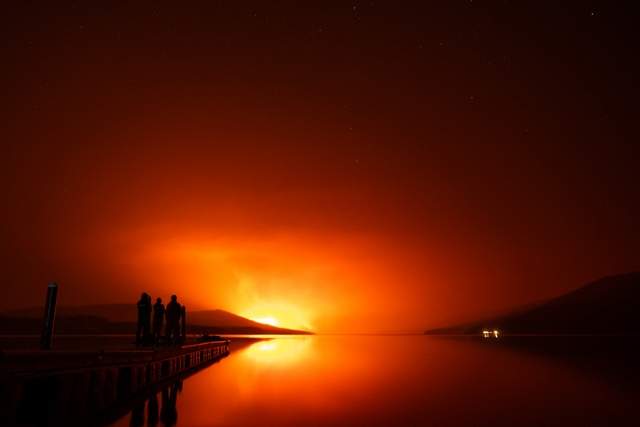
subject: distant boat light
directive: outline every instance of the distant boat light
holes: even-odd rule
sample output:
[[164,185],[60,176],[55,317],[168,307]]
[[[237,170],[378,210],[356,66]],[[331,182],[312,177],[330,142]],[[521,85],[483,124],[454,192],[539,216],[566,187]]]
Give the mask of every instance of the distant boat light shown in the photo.
[[486,330],[486,329],[482,331],[482,336],[485,338],[491,338],[491,337],[495,338],[499,338],[500,334],[500,331],[496,329],[492,330]]

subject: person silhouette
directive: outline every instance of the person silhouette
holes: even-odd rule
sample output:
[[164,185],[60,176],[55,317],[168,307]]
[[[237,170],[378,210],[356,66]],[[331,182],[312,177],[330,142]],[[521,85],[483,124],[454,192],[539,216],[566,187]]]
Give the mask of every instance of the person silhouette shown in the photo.
[[158,343],[161,336],[165,313],[165,307],[161,298],[157,298],[156,302],[153,306],[153,340],[154,344]]
[[166,337],[168,342],[173,344],[177,343],[180,337],[180,331],[179,324],[181,316],[181,305],[178,303],[176,295],[172,295],[171,300],[166,307]]
[[137,304],[137,314],[136,345],[142,345],[144,341],[148,340],[150,336],[151,307],[151,297],[145,292],[143,292]]

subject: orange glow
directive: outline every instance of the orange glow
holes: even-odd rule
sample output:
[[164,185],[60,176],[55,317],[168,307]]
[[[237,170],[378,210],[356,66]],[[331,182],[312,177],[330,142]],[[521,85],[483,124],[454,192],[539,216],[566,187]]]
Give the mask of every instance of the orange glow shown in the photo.
[[289,365],[304,361],[311,353],[312,340],[311,337],[293,338],[286,338],[263,341],[252,345],[242,353],[243,357],[251,359],[255,362],[263,364],[268,364]]
[[[135,299],[140,288],[152,294],[166,298],[173,293],[191,310],[220,308],[258,322],[280,327],[320,332],[373,332],[420,331],[425,324],[431,323],[447,310],[424,310],[424,303],[443,298],[447,294],[435,295],[433,286],[437,289],[443,277],[442,266],[447,264],[443,254],[412,251],[412,247],[396,248],[391,254],[387,249],[392,243],[364,233],[321,234],[292,229],[278,233],[243,233],[231,228],[214,237],[198,228],[173,225],[152,227],[140,230],[128,230],[90,238],[102,241],[108,253],[90,255],[101,259],[103,264],[111,263],[126,273],[127,280],[140,285],[126,288],[130,299]],[[427,257],[430,262],[417,262]]]
[[251,320],[255,321],[259,323],[265,324],[273,326],[280,326],[280,322],[275,318],[271,316],[254,318],[255,317],[245,316]]
[[[3,117],[0,177],[0,257],[3,262],[1,312],[42,304],[44,286],[53,280],[60,284],[61,305],[134,304],[143,291],[166,300],[175,293],[188,310],[221,309],[283,327],[321,332],[417,332],[489,317],[529,303],[553,298],[598,277],[640,269],[640,188],[637,184],[636,95],[637,47],[625,33],[610,32],[618,7],[592,15],[562,7],[569,24],[582,15],[590,29],[577,32],[557,13],[508,7],[504,14],[466,2],[445,2],[435,9],[428,1],[401,8],[364,2],[362,6],[270,6],[278,2],[208,2],[199,7],[133,7],[107,6],[80,12],[76,4],[68,11],[57,2],[35,12],[29,2],[7,2],[3,31]],[[525,26],[514,32],[512,13]],[[542,26],[539,13],[554,19]]]
[[320,292],[312,292],[312,287],[321,291],[322,276],[314,271],[314,266],[309,258],[313,255],[293,254],[295,250],[286,246],[286,241],[235,241],[194,243],[189,241],[151,250],[140,263],[162,264],[164,277],[179,277],[184,284],[182,291],[186,298],[196,300],[200,294],[204,299],[199,304],[204,308],[217,307],[225,309],[258,322],[280,327],[309,330],[314,330],[314,318],[325,303]]
[[243,311],[237,312],[242,316],[260,323],[278,327],[287,327],[308,330],[314,330],[309,319],[309,314],[295,305],[280,301],[260,301]]
[[[344,332],[417,332],[430,325],[446,322],[460,313],[451,307],[469,307],[474,293],[461,293],[455,284],[468,283],[465,278],[480,275],[471,265],[484,261],[480,256],[458,266],[452,253],[418,246],[410,241],[406,244],[366,232],[319,232],[291,227],[275,232],[244,230],[229,220],[219,220],[226,225],[215,233],[202,224],[160,223],[143,227],[126,227],[115,231],[110,229],[67,239],[65,249],[73,249],[74,266],[99,264],[104,272],[118,272],[117,276],[104,276],[117,284],[109,288],[94,288],[104,300],[118,302],[135,301],[141,290],[165,299],[175,293],[188,310],[221,309],[261,322],[285,328],[308,330],[321,333]],[[463,247],[451,236],[448,244]]]
[[[156,283],[156,290],[150,292],[171,293],[174,283],[180,283],[180,297],[191,309],[221,308],[258,322],[280,327],[322,332],[371,330],[370,318],[374,318],[384,324],[403,301],[398,298],[404,291],[401,286],[388,290],[382,285],[389,279],[389,273],[377,265],[372,265],[367,257],[372,253],[370,248],[379,246],[362,236],[343,236],[339,238],[325,238],[309,235],[302,239],[294,235],[280,236],[259,239],[242,237],[219,239],[203,239],[188,233],[183,238],[162,242],[154,242],[140,250],[140,255],[133,262],[141,281]],[[410,322],[415,320],[415,315],[407,318]],[[368,301],[365,307],[361,301]]]

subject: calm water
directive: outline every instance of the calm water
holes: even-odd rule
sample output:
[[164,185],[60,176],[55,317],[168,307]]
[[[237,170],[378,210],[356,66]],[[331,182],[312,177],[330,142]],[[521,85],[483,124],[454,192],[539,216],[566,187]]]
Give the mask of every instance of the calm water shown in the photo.
[[[314,336],[310,337],[287,337],[254,343],[236,350],[228,357],[154,397],[134,414],[130,413],[116,422],[115,426],[170,424],[175,421],[178,426],[442,426],[639,425],[640,417],[637,411],[638,389],[628,376],[611,377],[605,366],[579,363],[560,357],[552,357],[481,341],[418,336]],[[149,420],[149,404],[153,413],[159,413],[159,421]]]

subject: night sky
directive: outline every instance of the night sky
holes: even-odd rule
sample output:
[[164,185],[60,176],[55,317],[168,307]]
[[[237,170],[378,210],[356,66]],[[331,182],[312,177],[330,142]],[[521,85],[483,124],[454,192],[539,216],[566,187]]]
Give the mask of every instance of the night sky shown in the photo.
[[61,305],[135,301],[142,290],[167,298],[174,291],[189,308],[222,308],[253,318],[274,317],[283,325],[325,331],[410,331],[485,315],[560,294],[601,276],[640,269],[638,99],[637,14],[623,2],[536,2],[467,0],[434,2],[154,2],[52,2],[45,4],[22,2],[2,6],[0,40],[2,90],[0,252],[4,294],[0,309],[41,305],[48,281],[61,283]]

